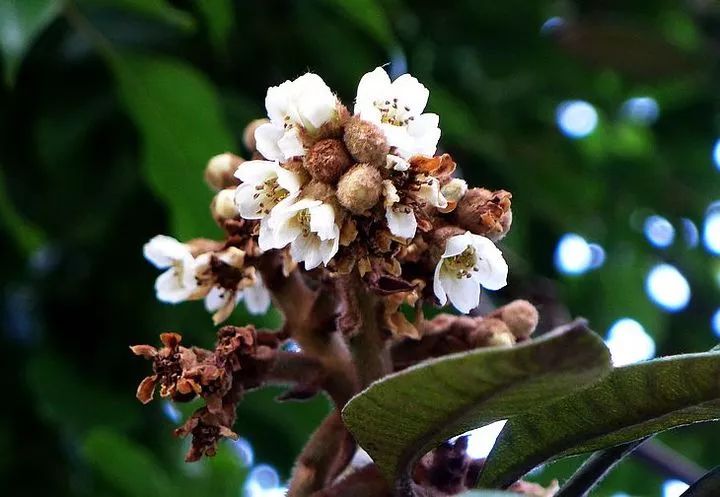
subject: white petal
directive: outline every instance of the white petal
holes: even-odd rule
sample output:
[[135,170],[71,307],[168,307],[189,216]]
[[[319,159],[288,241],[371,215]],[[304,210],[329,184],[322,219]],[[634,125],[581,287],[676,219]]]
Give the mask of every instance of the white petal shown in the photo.
[[229,292],[223,288],[218,286],[213,286],[206,296],[204,300],[204,304],[205,308],[208,312],[214,312],[221,308],[226,302],[226,297]]
[[420,198],[430,205],[437,208],[445,208],[448,204],[447,199],[441,194],[439,181],[433,177],[422,176],[419,179],[422,183],[417,194]]
[[282,125],[285,117],[288,114],[291,103],[293,83],[289,81],[286,81],[278,86],[269,88],[266,95],[265,104],[268,116],[276,125]]
[[469,234],[472,238],[472,244],[476,251],[478,258],[478,267],[479,271],[473,273],[473,277],[484,287],[490,290],[497,290],[507,285],[508,266],[501,252],[493,242],[487,238],[479,235]]
[[434,274],[433,283],[433,289],[435,294],[439,301],[441,306],[447,304],[447,296],[442,284],[440,276],[441,271],[444,261],[442,257],[436,266]]
[[250,287],[244,289],[242,296],[245,302],[246,307],[251,314],[260,315],[265,314],[271,305],[271,297],[258,272],[256,275],[256,283]]
[[374,101],[387,98],[390,90],[391,81],[388,75],[381,66],[370,72],[365,74],[361,79],[359,83],[356,98],[354,113],[361,116],[366,119],[365,115],[360,112],[363,107],[368,107],[373,106]]
[[417,221],[413,211],[406,212],[402,206],[397,209],[390,207],[386,207],[386,218],[390,232],[396,236],[404,238],[413,238],[415,235],[417,227]]
[[286,190],[291,194],[298,193],[302,185],[302,181],[300,176],[296,173],[282,167],[279,167],[276,172],[279,186]]
[[250,160],[242,163],[237,169],[234,176],[242,182],[254,185],[259,185],[272,178],[277,177],[277,171],[280,167],[277,161],[259,160]]
[[164,235],[157,235],[144,245],[143,250],[144,257],[155,266],[161,269],[167,268],[173,265],[175,261],[182,260],[186,258],[191,257],[189,249],[186,245],[171,237]]
[[392,84],[394,94],[401,98],[403,103],[411,108],[412,113],[416,115],[422,113],[427,103],[429,95],[429,90],[414,77],[408,74],[403,74],[395,80]]
[[285,131],[282,126],[279,126],[272,123],[266,123],[256,128],[255,133],[256,147],[259,153],[268,160],[279,161],[283,161],[287,158],[285,156],[279,147],[278,143],[283,136]]
[[443,287],[447,294],[448,298],[455,308],[463,313],[467,313],[478,306],[480,297],[480,284],[472,278],[458,278],[451,276],[444,276],[444,271],[440,270],[440,276]]
[[294,260],[299,263],[304,262],[306,271],[312,269],[318,266],[322,263],[321,244],[319,238],[310,234],[299,236],[293,241],[289,252]]
[[383,123],[380,127],[385,135],[389,145],[396,148],[396,155],[409,159],[414,154],[415,140],[408,132],[408,128],[404,126],[397,126],[387,123]]
[[393,170],[402,172],[407,170],[411,167],[408,161],[401,157],[396,155],[388,154],[386,160],[386,167]]
[[[266,195],[261,191],[256,190],[255,185],[249,183],[245,183],[236,188],[234,200],[235,204],[241,217],[245,219],[262,219],[267,216],[264,212],[264,208],[269,201]],[[259,206],[263,203],[263,207]]]
[[323,263],[327,265],[338,251],[339,247],[339,235],[340,235],[338,226],[334,224],[333,228],[333,232],[330,238],[321,242],[321,247],[320,247],[322,259]]
[[289,159],[291,158],[305,155],[305,150],[301,141],[295,128],[290,128],[283,133],[282,137],[278,140],[277,144],[285,159]]
[[452,257],[460,254],[466,250],[469,246],[473,245],[474,240],[472,235],[469,231],[463,234],[450,237],[447,241],[445,250],[442,256],[444,258]]
[[318,237],[322,240],[331,239],[334,235],[335,229],[335,212],[332,206],[328,204],[321,204],[310,209],[310,230],[317,234]]
[[439,124],[439,115],[432,113],[425,113],[414,119],[408,126],[408,132],[413,136],[422,136],[433,129],[438,128]]
[[155,285],[156,295],[157,299],[163,302],[175,304],[187,300],[193,292],[195,288],[194,286],[184,286],[184,275],[178,273],[178,269],[174,268],[170,268],[159,276],[156,280]]
[[258,240],[258,245],[262,253],[275,248],[280,248],[282,247],[277,247],[275,237],[274,231],[270,228],[268,219],[270,218],[266,217],[261,220],[260,224]]
[[323,89],[315,89],[304,94],[302,98],[298,103],[298,110],[302,120],[302,124],[307,128],[314,130],[319,128],[324,124],[332,119],[336,112],[336,108],[337,102],[335,97],[327,86]]

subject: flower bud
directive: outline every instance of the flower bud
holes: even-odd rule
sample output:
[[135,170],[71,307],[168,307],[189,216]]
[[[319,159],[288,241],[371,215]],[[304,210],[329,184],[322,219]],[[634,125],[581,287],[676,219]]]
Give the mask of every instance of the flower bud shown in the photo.
[[269,122],[269,120],[265,118],[260,119],[256,119],[252,121],[248,124],[244,130],[243,135],[243,143],[248,151],[251,153],[256,152],[256,148],[255,131],[262,125]]
[[387,155],[389,152],[389,146],[383,131],[372,123],[362,120],[357,117],[352,117],[345,126],[344,135],[343,139],[350,153],[357,162],[362,163],[367,163],[380,166],[385,164]]
[[236,207],[234,199],[235,193],[235,188],[227,188],[229,189],[224,189],[217,193],[211,204],[211,212],[213,217],[218,224],[222,226],[223,221],[234,218],[238,215],[237,207]]
[[516,341],[514,336],[506,323],[499,319],[490,317],[476,318],[476,324],[477,328],[474,332],[474,341],[476,346],[512,346]]
[[382,178],[378,169],[368,164],[357,164],[339,179],[337,193],[337,198],[341,205],[357,215],[373,207],[378,201],[380,197],[382,186]]
[[481,188],[474,188],[467,191],[455,210],[458,225],[472,232],[489,238],[494,241],[502,239],[508,232],[512,223],[511,200],[511,194],[503,190],[492,191]]
[[229,187],[239,185],[239,180],[233,176],[237,169],[245,160],[229,152],[223,154],[217,155],[211,158],[206,167],[204,174],[204,178],[206,182],[213,190],[218,191]]
[[519,340],[524,340],[528,339],[537,327],[539,320],[539,314],[536,308],[529,302],[525,300],[517,300],[508,304],[493,311],[488,317],[498,318],[504,322],[515,337]]
[[319,200],[325,203],[330,203],[332,204],[335,198],[335,189],[331,186],[325,183],[318,181],[312,180],[302,187],[302,198],[309,198]]
[[444,226],[431,231],[429,239],[429,251],[430,257],[434,265],[438,262],[445,250],[448,240],[454,236],[463,234],[467,231],[457,226]]
[[305,156],[303,161],[305,169],[309,172],[313,179],[327,183],[334,183],[352,166],[353,162],[345,147],[341,141],[336,139],[324,139],[315,143]]

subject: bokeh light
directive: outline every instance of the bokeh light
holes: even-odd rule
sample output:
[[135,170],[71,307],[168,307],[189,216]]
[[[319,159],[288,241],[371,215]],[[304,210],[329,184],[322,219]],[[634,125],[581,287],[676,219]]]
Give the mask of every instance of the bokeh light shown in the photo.
[[262,464],[253,468],[248,475],[244,485],[244,497],[279,497],[284,496],[287,489],[280,486],[280,481],[279,476],[276,470],[270,466]]
[[580,138],[590,135],[595,129],[598,122],[598,115],[596,109],[590,103],[580,100],[563,101],[556,109],[556,118],[557,124],[561,131],[567,136],[571,138]]
[[607,333],[606,344],[610,350],[614,366],[620,366],[634,363],[646,360],[655,356],[655,343],[652,337],[648,334],[640,323],[630,318],[623,318],[616,321],[610,328]]
[[719,139],[714,143],[712,154],[714,163],[716,168],[720,169],[720,139]]
[[714,254],[720,254],[720,203],[714,202],[707,208],[703,231],[703,244],[708,251]]
[[467,433],[469,437],[468,442],[467,454],[473,458],[485,458],[490,452],[497,438],[505,424],[507,420],[501,420],[472,431]]
[[177,424],[181,421],[182,415],[180,411],[169,401],[166,400],[162,402],[162,406],[163,414],[172,422]]
[[628,99],[621,105],[621,115],[626,118],[636,123],[648,125],[653,123],[659,118],[659,106],[656,100],[651,97],[643,96]]
[[669,264],[663,263],[657,265],[650,270],[647,276],[645,284],[646,291],[652,301],[662,308],[670,312],[676,312],[684,309],[687,305],[691,297],[691,290],[687,280],[678,269]]
[[564,26],[565,22],[563,18],[558,16],[554,16],[547,19],[542,25],[540,29],[541,34],[546,35],[550,34]]
[[720,338],[720,308],[716,310],[711,319],[711,324],[714,335]]
[[228,442],[231,446],[232,450],[236,455],[241,464],[245,467],[251,467],[254,463],[254,451],[249,441],[241,437],[236,440],[232,440]]
[[663,497],[680,497],[689,487],[689,485],[679,480],[668,480],[663,483],[663,487],[662,489],[663,493]]
[[681,219],[682,227],[682,231],[685,242],[688,247],[693,248],[697,246],[699,242],[699,231],[696,225],[692,220],[685,218]]
[[556,248],[554,257],[556,266],[559,271],[566,274],[578,275],[601,266],[605,260],[605,251],[600,245],[588,243],[584,238],[577,234],[569,233],[561,237]]
[[651,244],[656,247],[663,248],[669,247],[673,243],[675,236],[675,230],[672,224],[664,217],[657,215],[647,217],[644,223],[643,230],[646,237]]

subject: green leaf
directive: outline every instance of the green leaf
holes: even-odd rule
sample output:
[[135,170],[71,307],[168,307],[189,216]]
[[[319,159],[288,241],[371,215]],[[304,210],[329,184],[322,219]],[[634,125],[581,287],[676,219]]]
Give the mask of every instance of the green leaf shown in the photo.
[[125,437],[107,429],[95,429],[86,438],[83,445],[83,451],[86,458],[96,472],[100,474],[121,495],[128,497],[141,497],[151,495],[160,497],[177,495],[177,491],[174,487],[171,480],[149,451],[133,443]]
[[235,14],[232,0],[198,0],[196,4],[199,11],[204,18],[207,25],[208,34],[215,51],[223,55],[227,53],[227,47],[228,39],[234,27]]
[[173,233],[183,239],[209,234],[213,225],[208,209],[212,195],[202,178],[205,165],[211,156],[235,149],[232,138],[224,123],[216,92],[208,80],[190,66],[172,59],[125,53],[121,55],[111,54],[110,58],[119,86],[120,94],[141,135],[143,152],[142,159],[146,179],[158,196],[164,200],[171,213]]
[[720,466],[717,466],[704,475],[703,477],[691,485],[680,497],[715,497],[720,494]]
[[399,478],[416,459],[443,441],[472,429],[525,412],[536,406],[562,397],[595,381],[610,369],[609,354],[601,339],[578,321],[527,343],[509,348],[489,348],[451,355],[416,366],[378,381],[352,399],[343,410],[344,420],[360,444],[371,456],[388,478]]
[[60,0],[0,0],[0,49],[4,57],[4,73],[5,81],[9,86],[13,83],[22,58],[39,33],[53,20],[60,10],[61,4]]
[[381,45],[389,49],[396,44],[390,23],[385,12],[380,3],[375,0],[326,0],[327,3],[339,9],[353,22]]
[[489,488],[509,485],[537,465],[549,460],[615,446],[682,425],[720,419],[720,353],[711,352],[670,357],[618,368],[600,382],[591,387],[552,404],[542,406],[532,413],[509,420],[499,437],[480,476],[479,486]]
[[191,15],[178,9],[174,8],[165,0],[80,0],[80,4],[106,8],[110,8],[134,13],[149,19],[157,20],[184,30],[191,30],[194,26],[194,21]]

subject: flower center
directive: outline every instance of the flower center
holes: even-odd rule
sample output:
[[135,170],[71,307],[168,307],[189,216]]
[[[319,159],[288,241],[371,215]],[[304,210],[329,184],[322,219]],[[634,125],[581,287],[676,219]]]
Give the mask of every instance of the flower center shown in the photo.
[[310,227],[310,214],[308,209],[304,209],[298,213],[297,218],[301,226],[302,230],[302,235],[305,237],[309,236],[310,232],[311,232]]
[[381,122],[384,123],[396,126],[408,126],[414,119],[409,106],[404,106],[398,103],[398,98],[393,98],[392,100],[376,101],[373,102],[374,106],[381,112]]
[[477,272],[479,269],[476,264],[477,260],[476,251],[472,246],[468,246],[461,254],[448,258],[444,261],[443,268],[450,273],[457,279],[470,278],[472,272]]
[[281,187],[277,181],[277,177],[273,177],[260,184],[255,187],[257,191],[253,196],[254,199],[259,199],[262,195],[263,199],[258,205],[258,209],[257,214],[268,214],[272,208],[289,195],[289,191]]

